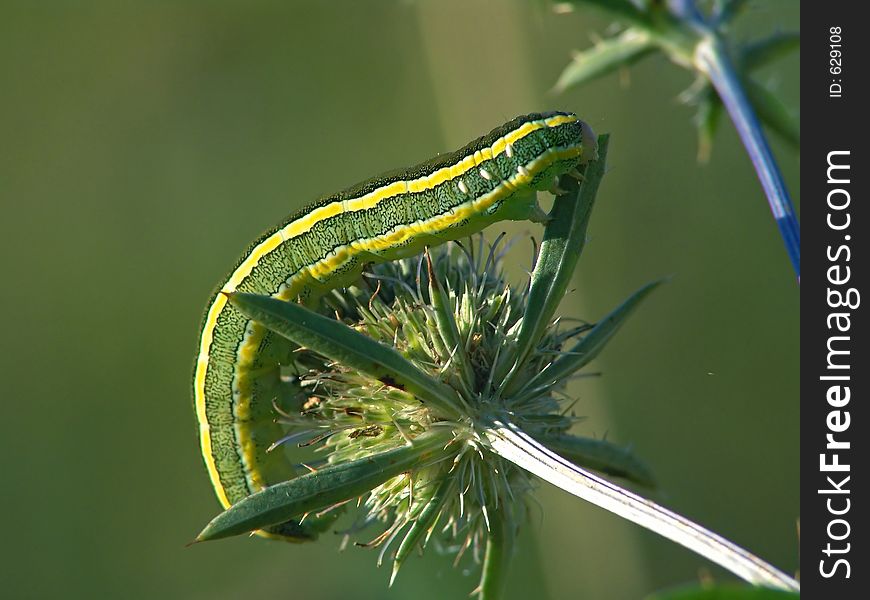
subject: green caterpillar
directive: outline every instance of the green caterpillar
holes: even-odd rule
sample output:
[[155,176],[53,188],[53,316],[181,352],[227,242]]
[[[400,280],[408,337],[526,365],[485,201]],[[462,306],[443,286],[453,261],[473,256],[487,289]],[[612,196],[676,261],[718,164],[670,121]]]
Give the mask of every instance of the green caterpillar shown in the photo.
[[[221,287],[214,292],[203,320],[193,384],[202,453],[215,491],[224,508],[268,486],[297,476],[292,464],[281,452],[268,452],[269,446],[284,434],[275,420],[275,405],[294,393],[281,378],[281,367],[294,363],[294,345],[240,314],[222,294],[238,291],[271,295],[287,301],[300,301],[312,308],[326,291],[354,282],[366,264],[390,261],[418,253],[425,247],[468,236],[499,220],[542,220],[545,216],[537,204],[535,191],[553,188],[554,177],[570,171],[595,155],[596,139],[590,127],[571,113],[554,112],[519,116],[453,153],[440,155],[420,165],[376,177],[314,203],[262,235],[246,251]],[[316,524],[289,522],[258,533],[267,536],[300,541],[316,536]]]

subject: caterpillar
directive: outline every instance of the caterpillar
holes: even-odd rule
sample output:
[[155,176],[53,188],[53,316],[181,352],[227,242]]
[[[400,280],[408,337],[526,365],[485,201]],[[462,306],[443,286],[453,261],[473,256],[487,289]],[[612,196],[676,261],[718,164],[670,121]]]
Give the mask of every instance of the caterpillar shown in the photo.
[[[252,243],[223,282],[212,295],[203,319],[193,379],[193,394],[202,455],[218,499],[224,508],[274,483],[296,477],[295,467],[283,453],[267,451],[284,433],[276,421],[275,407],[289,404],[296,393],[281,376],[281,368],[294,363],[294,344],[241,315],[227,300],[226,294],[237,291],[269,295],[316,309],[319,298],[328,291],[352,283],[367,264],[385,262],[412,255],[427,247],[470,235],[499,220],[546,220],[537,202],[536,191],[551,189],[555,178],[595,156],[596,139],[590,127],[571,113],[551,112],[519,116],[453,153],[443,154],[421,164],[375,177],[311,204],[268,231]],[[295,541],[311,539],[319,532],[317,518],[302,522],[290,521],[257,533],[264,536]]]

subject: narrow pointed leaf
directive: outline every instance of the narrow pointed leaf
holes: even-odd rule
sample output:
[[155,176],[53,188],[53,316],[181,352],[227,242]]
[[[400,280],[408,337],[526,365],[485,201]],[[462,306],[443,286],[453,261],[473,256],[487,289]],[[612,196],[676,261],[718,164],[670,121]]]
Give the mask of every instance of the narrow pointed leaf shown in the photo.
[[791,110],[773,93],[764,86],[748,76],[745,80],[746,93],[760,120],[796,148],[800,146],[800,135],[799,120]]
[[698,102],[698,110],[694,119],[698,133],[698,162],[707,163],[710,158],[714,138],[723,113],[723,106],[718,96],[712,88],[708,86]]
[[391,586],[403,562],[418,545],[428,530],[435,526],[438,519],[457,482],[457,477],[445,477],[429,501],[414,518],[408,532],[403,539],[397,551],[394,560],[390,584]]
[[585,5],[594,7],[614,18],[627,21],[639,25],[651,25],[652,21],[650,15],[640,9],[636,3],[629,0],[558,0],[561,2],[565,2],[576,5]]
[[[583,184],[569,176],[563,176],[559,183],[567,192],[556,197],[532,277],[527,306],[517,338],[516,351],[512,356],[518,365],[522,364],[530,351],[538,342],[549,324],[571,281],[577,261],[585,245],[587,227],[598,188],[605,171],[608,141],[608,135],[598,137],[598,157],[585,165]],[[507,375],[515,365],[505,362],[500,367],[496,380],[503,380],[502,388],[509,393],[512,376]]]
[[717,22],[722,23],[727,23],[739,15],[746,7],[749,0],[717,0],[717,1],[714,7],[714,17]]
[[746,46],[742,52],[741,65],[745,71],[754,70],[790,53],[800,47],[800,34],[796,32],[781,32]]
[[390,386],[404,389],[445,417],[454,418],[458,416],[455,391],[445,384],[427,375],[407,360],[396,350],[354,330],[341,322],[315,313],[297,304],[259,295],[239,293],[228,295],[233,305],[250,318],[296,343],[348,367],[354,368]]
[[450,439],[450,431],[439,429],[420,435],[411,445],[402,446],[389,451],[344,463],[328,466],[291,480],[268,487],[238,502],[213,519],[197,537],[197,541],[213,540],[241,534],[299,517],[311,511],[326,507],[361,495],[390,479],[408,470],[430,464],[438,459],[444,453],[443,447]]
[[454,314],[454,310],[449,297],[439,281],[433,267],[431,257],[427,251],[426,256],[429,284],[429,293],[431,304],[434,310],[436,325],[441,338],[446,346],[448,354],[452,355],[462,373],[461,381],[473,381],[474,377],[472,368],[467,355],[464,342],[461,338]]
[[684,586],[676,589],[661,591],[648,596],[645,600],[797,600],[801,595],[797,592],[758,587],[726,585]]
[[657,281],[646,285],[637,291],[603,319],[572,348],[564,355],[555,361],[528,382],[523,388],[532,390],[539,386],[552,383],[570,375],[584,366],[594,359],[637,307],[662,281]]
[[613,476],[620,477],[647,487],[654,488],[656,484],[651,472],[647,465],[633,454],[629,448],[622,447],[602,439],[595,439],[564,434],[562,435],[542,437],[538,440],[551,450],[579,466],[590,469]]
[[609,73],[621,67],[629,66],[656,49],[648,33],[634,29],[629,29],[616,37],[605,40],[590,48],[576,54],[569,65],[562,72],[555,86],[555,90],[561,92],[570,87],[586,83]]
[[533,439],[511,423],[495,420],[484,430],[492,451],[563,490],[648,529],[703,556],[753,584],[789,590],[799,590],[801,585],[797,581],[744,549],[684,517],[569,462]]

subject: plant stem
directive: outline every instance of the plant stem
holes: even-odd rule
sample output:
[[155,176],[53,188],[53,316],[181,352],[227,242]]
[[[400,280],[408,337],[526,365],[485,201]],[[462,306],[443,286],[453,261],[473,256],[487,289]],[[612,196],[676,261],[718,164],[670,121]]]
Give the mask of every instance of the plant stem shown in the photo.
[[565,460],[524,433],[512,424],[494,420],[485,433],[493,451],[528,471],[566,491],[638,524],[694,551],[754,585],[796,591],[801,588],[796,580],[731,542],[676,513],[643,498]]
[[790,259],[800,282],[800,229],[790,197],[775,159],[765,137],[760,123],[747,96],[724,42],[712,32],[708,32],[704,39],[697,46],[695,52],[696,66],[707,75],[727,110],[751,159],[767,197],[772,212],[778,226]]
[[489,528],[483,565],[479,596],[478,600],[497,600],[503,596],[515,544],[515,521],[512,512],[512,508],[509,502],[505,502],[489,514]]

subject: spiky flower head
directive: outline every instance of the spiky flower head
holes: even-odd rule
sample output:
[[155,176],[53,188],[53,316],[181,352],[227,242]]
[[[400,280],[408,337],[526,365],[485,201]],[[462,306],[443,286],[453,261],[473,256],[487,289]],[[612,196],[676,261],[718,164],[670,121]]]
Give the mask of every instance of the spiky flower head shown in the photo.
[[[424,255],[374,267],[368,277],[371,284],[335,292],[330,300],[338,314],[353,315],[353,328],[378,342],[391,346],[418,369],[453,389],[462,414],[455,418],[443,418],[395,381],[377,379],[340,363],[332,363],[327,370],[310,372],[300,379],[310,398],[303,413],[284,420],[296,430],[315,432],[332,464],[347,462],[401,448],[425,432],[445,431],[444,447],[431,464],[421,464],[374,487],[363,502],[365,513],[358,522],[383,524],[381,532],[366,546],[380,546],[379,563],[390,551],[393,556],[393,577],[411,551],[435,538],[458,553],[457,562],[468,549],[479,561],[496,520],[513,535],[524,513],[533,484],[530,474],[490,450],[483,432],[494,415],[506,415],[535,438],[563,443],[575,419],[567,413],[564,376],[540,385],[528,385],[563,353],[563,347],[591,329],[585,322],[569,328],[551,322],[536,347],[510,380],[498,374],[514,346],[528,299],[529,287],[513,288],[505,283],[501,267],[503,249],[497,242],[489,247],[481,237],[432,249]],[[589,464],[597,457],[604,460],[591,465],[647,482],[647,472],[628,452],[599,440],[577,440],[574,454]]]
[[[269,488],[238,503],[213,521],[198,539],[210,539],[278,523],[289,517],[331,527],[335,515],[356,501],[361,510],[357,520],[344,531],[361,545],[380,548],[378,563],[389,555],[393,562],[392,580],[411,551],[434,544],[484,564],[480,595],[494,597],[534,486],[534,477],[492,448],[493,423],[507,423],[579,464],[648,485],[650,474],[629,452],[606,441],[571,436],[568,431],[576,420],[565,392],[566,381],[594,357],[649,287],[644,289],[597,327],[580,321],[566,327],[552,316],[567,287],[585,237],[586,226],[603,166],[601,160],[583,185],[569,177],[553,190],[565,193],[556,203],[530,280],[513,288],[504,279],[501,263],[507,248],[501,237],[489,245],[482,236],[433,248],[420,256],[373,266],[359,284],[333,292],[323,300],[335,318],[315,315],[304,308],[264,297],[236,295],[230,299],[245,313],[302,346],[297,364],[309,367],[287,377],[304,395],[301,412],[275,411],[287,434],[273,444],[273,451],[295,445],[316,448],[315,460],[306,464],[311,473]],[[375,530],[360,544],[363,529]]]
[[421,256],[372,268],[365,283],[333,293],[326,302],[335,315],[317,314],[299,305],[264,296],[235,293],[229,299],[242,313],[300,346],[298,363],[309,367],[287,377],[305,394],[301,412],[276,411],[288,434],[273,444],[282,450],[292,444],[315,447],[322,458],[307,466],[311,472],[265,488],[238,502],[209,522],[196,541],[217,539],[287,523],[314,533],[335,524],[334,516],[355,502],[361,509],[359,519],[344,532],[357,537],[368,526],[379,528],[364,546],[380,547],[380,562],[390,553],[394,575],[411,551],[434,544],[482,562],[479,596],[489,600],[501,597],[518,528],[536,476],[684,545],[756,584],[797,590],[798,582],[718,535],[593,473],[590,469],[649,485],[649,471],[627,451],[606,441],[572,436],[567,432],[575,420],[565,396],[565,382],[592,360],[656,283],[643,287],[596,324],[560,325],[554,317],[586,240],[586,229],[605,164],[607,136],[599,137],[599,158],[583,166],[583,172],[561,178],[530,281],[516,288],[505,283],[501,269],[503,246],[478,239],[435,248]]

